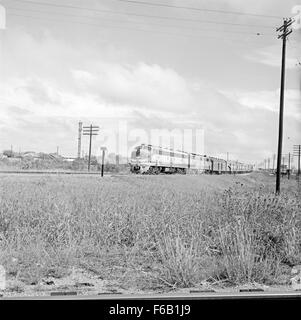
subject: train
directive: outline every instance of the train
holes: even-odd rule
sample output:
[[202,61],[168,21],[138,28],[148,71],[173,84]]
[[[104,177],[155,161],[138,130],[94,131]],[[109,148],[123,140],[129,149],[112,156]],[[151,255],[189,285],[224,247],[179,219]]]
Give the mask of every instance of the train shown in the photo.
[[172,173],[186,174],[189,173],[207,173],[214,174],[237,173],[249,173],[253,171],[254,166],[249,164],[244,164],[237,161],[226,161],[226,160],[210,156],[203,155],[170,149],[162,147],[158,147],[150,145],[142,144],[136,147],[135,147],[131,154],[130,165],[130,171],[133,173],[149,174]]

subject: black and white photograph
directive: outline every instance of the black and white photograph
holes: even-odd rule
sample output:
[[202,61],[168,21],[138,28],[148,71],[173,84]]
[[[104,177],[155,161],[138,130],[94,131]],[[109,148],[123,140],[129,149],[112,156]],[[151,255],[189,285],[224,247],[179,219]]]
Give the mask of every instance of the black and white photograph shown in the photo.
[[[119,299],[174,297],[184,299],[182,305],[175,309],[154,308],[151,314],[188,317],[191,310],[184,300],[208,295],[214,297],[247,295],[301,296],[301,185],[300,181],[301,149],[301,2],[296,0],[10,0],[0,0],[0,299],[101,299],[113,297]],[[106,316],[142,317],[148,310],[112,305]]]

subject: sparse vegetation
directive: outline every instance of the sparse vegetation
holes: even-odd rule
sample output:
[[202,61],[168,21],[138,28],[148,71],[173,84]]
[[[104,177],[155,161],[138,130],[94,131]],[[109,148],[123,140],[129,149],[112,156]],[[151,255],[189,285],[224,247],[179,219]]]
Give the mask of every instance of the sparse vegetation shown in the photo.
[[[34,157],[27,155],[26,157],[16,154],[12,154],[15,156],[11,156],[10,151],[3,153],[6,157],[2,159],[0,155],[0,170],[4,170],[13,171],[15,170],[22,171],[83,171],[83,172],[87,171],[88,163],[88,159],[75,159],[72,161],[65,161],[63,157],[57,156],[52,156],[52,157],[47,154],[39,154],[38,157]],[[129,172],[129,166],[127,163],[123,164],[116,164],[105,162],[104,168],[104,172],[110,172],[114,173],[121,172]],[[91,159],[90,171],[95,172],[101,172],[101,162],[100,164],[94,156]]]
[[286,284],[289,278],[290,267],[301,262],[301,208],[300,191],[295,180],[285,180],[282,195],[274,196],[274,178],[260,173],[255,173],[249,176],[120,176],[103,178],[96,177],[44,176],[2,176],[0,184],[0,264],[5,266],[8,276],[26,284],[38,284],[42,279],[50,276],[60,278],[67,274],[75,265],[100,274],[103,278],[117,280],[122,285],[143,289],[191,287],[203,284],[221,282],[232,285],[254,282],[266,284]]

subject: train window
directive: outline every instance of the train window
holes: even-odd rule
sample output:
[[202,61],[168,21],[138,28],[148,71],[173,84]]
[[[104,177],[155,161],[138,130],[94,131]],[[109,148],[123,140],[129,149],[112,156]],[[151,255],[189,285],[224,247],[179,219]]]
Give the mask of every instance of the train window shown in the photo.
[[170,153],[170,157],[174,157],[175,155],[175,154],[172,150]]
[[159,149],[159,155],[162,155],[162,149]]

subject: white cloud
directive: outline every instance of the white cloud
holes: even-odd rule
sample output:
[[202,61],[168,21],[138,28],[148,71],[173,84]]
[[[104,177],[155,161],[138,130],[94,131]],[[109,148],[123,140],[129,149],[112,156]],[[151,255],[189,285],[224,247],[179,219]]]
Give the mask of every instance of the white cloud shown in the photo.
[[[261,49],[255,51],[255,52],[245,55],[246,59],[253,61],[273,67],[281,68],[282,54],[282,46],[280,40],[278,45],[271,46]],[[298,59],[300,55],[301,51],[301,46],[300,48],[296,47],[288,47],[286,55],[286,69],[296,69],[301,67],[298,64]]]
[[[263,109],[270,111],[274,113],[279,113],[279,106],[280,92],[278,88],[278,90],[270,91],[243,92],[222,92],[229,98],[239,102],[242,105],[247,107],[251,109],[258,109],[258,112]],[[285,114],[287,117],[291,117],[297,120],[301,120],[301,95],[299,90],[287,89],[285,92]]]
[[178,74],[173,69],[164,68],[158,65],[150,65],[142,62],[134,65],[126,65],[109,63],[104,61],[101,63],[97,63],[91,72],[80,70],[73,71],[74,78],[77,86],[81,89],[97,95],[101,100],[105,100],[114,104],[127,105],[138,108],[163,110],[176,112],[182,110],[183,106],[189,110],[194,108],[195,102],[189,86],[189,82]]
[[92,83],[93,84],[96,80],[97,82],[97,77],[86,71],[82,70],[71,70],[72,74],[76,81],[77,81],[83,84],[88,85]]

